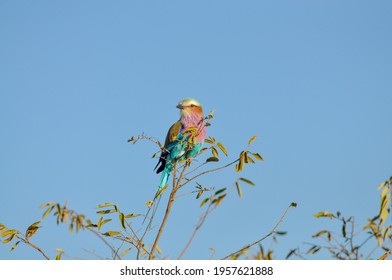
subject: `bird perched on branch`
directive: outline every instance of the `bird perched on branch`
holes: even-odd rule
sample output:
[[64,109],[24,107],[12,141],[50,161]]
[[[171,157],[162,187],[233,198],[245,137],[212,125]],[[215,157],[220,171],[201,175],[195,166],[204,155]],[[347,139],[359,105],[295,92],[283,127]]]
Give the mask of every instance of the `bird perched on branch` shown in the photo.
[[185,159],[189,159],[195,157],[202,147],[206,134],[206,130],[201,103],[192,98],[186,98],[178,103],[177,108],[180,109],[180,119],[171,126],[167,134],[163,148],[158,162],[154,170],[158,167],[157,173],[163,172],[162,173],[158,188],[157,193],[164,188],[168,181],[170,175],[173,170],[175,164]]
[[[158,206],[161,197],[160,194],[161,192],[167,184],[170,175],[173,171],[176,164],[177,163],[183,160],[190,159],[196,156],[202,147],[206,134],[206,126],[204,122],[204,118],[201,104],[196,100],[192,98],[186,98],[178,103],[177,108],[180,109],[180,119],[171,126],[167,134],[164,145],[158,162],[154,169],[158,173],[162,172],[160,180],[154,199],[147,204],[149,208],[142,223],[146,220],[151,209],[154,207],[152,216],[153,216]],[[158,204],[154,203],[159,196]]]

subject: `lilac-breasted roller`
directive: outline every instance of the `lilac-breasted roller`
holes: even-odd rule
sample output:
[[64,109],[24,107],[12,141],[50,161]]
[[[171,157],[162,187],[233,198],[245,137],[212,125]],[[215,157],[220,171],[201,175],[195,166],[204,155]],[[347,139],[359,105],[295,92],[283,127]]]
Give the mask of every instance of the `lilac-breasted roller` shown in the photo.
[[167,183],[170,175],[173,170],[175,163],[185,159],[191,158],[197,155],[203,144],[206,134],[206,130],[202,108],[201,104],[196,100],[192,98],[186,98],[178,103],[177,108],[180,109],[180,119],[171,126],[167,134],[165,141],[164,148],[155,169],[158,167],[157,173],[163,172],[162,173],[157,192],[159,192]]

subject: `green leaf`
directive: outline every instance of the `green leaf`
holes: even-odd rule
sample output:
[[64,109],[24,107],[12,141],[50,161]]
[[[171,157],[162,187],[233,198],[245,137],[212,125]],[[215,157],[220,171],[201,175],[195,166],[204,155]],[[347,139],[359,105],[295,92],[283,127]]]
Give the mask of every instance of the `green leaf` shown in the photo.
[[250,153],[258,160],[263,161],[263,158],[260,154],[256,153]]
[[56,203],[54,202],[50,202],[43,204],[39,206],[39,210],[40,209],[50,206],[51,206]]
[[16,233],[16,230],[12,229],[10,229],[5,231],[0,235],[3,237],[7,236],[8,235]]
[[[240,154],[239,159],[238,168],[237,167],[236,169],[237,172],[242,171],[244,167],[245,161],[245,153],[243,150]],[[238,169],[238,171],[237,170]]]
[[389,214],[388,209],[386,208],[384,208],[382,212],[381,210],[380,217],[380,222],[381,220],[380,224],[382,224],[386,221]]
[[113,206],[113,204],[109,202],[101,204],[100,204],[95,207],[98,208],[102,208],[106,207]]
[[346,223],[347,222],[343,221],[342,230],[342,235],[345,239],[346,237]]
[[7,239],[3,240],[3,244],[7,244],[8,243],[16,236],[16,232],[14,233],[12,233]]
[[40,222],[41,221],[38,221],[34,223],[29,226],[26,231],[26,238],[28,238],[32,236],[36,233],[39,228],[40,228],[42,227],[38,226]]
[[223,153],[227,156],[228,156],[227,150],[226,149],[223,145],[222,143],[218,142],[217,145]]
[[384,188],[381,194],[381,196],[382,198],[386,196],[388,194],[389,190],[389,188]]
[[331,213],[330,213],[327,211],[322,211],[324,212],[319,212],[313,216],[317,217],[315,218],[325,217],[329,217],[331,219],[335,217],[335,215]]
[[382,183],[376,188],[379,190],[384,187],[384,186],[388,184],[388,181],[386,181]]
[[212,201],[212,204],[215,204],[215,207],[218,207],[223,199],[226,197],[226,194],[224,194],[220,196]]
[[101,228],[104,224],[105,224],[113,220],[111,219],[106,219],[102,221],[100,225]]
[[248,144],[249,146],[257,137],[258,136],[253,136],[253,137],[249,139]]
[[213,157],[217,158],[218,156],[218,152],[215,147],[211,147],[211,152],[212,150]]
[[128,252],[132,249],[130,248],[132,247],[128,248],[127,249],[123,251],[121,255],[124,256],[128,253],[130,253]]
[[312,236],[312,238],[316,238],[328,233],[330,231],[326,230],[322,230],[318,232]]
[[153,207],[152,206],[154,201],[152,200],[150,200],[146,202],[145,205],[149,208]]
[[103,220],[103,217],[100,217],[98,221],[97,228],[99,231],[103,225],[113,220],[111,219],[107,219]]
[[239,197],[242,198],[242,191],[240,186],[238,182],[235,183],[236,185],[237,192]]
[[219,190],[215,192],[215,196],[216,196],[221,193],[223,192],[228,188],[221,188],[223,189],[219,189]]
[[198,193],[196,197],[196,199],[199,199],[202,195],[204,192],[205,191],[201,190],[199,191],[198,192]]
[[113,213],[117,212],[116,209],[109,209],[107,210],[97,211],[96,213],[101,215]]
[[103,217],[101,216],[98,221],[97,224],[97,228],[99,231],[102,225],[102,223]]
[[248,179],[241,177],[238,179],[252,186],[255,186],[255,184],[251,181]]
[[155,153],[152,155],[152,158],[154,158],[160,153],[162,153],[160,151]]
[[292,255],[296,253],[297,249],[294,249],[290,250],[286,257],[286,260],[290,258]]
[[314,254],[318,252],[321,248],[320,246],[315,245],[311,247],[305,254]]
[[210,198],[204,198],[201,203],[200,206],[200,208],[206,203],[208,202]]
[[123,213],[121,212],[119,213],[119,217],[120,223],[121,225],[124,230],[126,229],[125,224],[125,218]]
[[126,215],[124,217],[125,219],[134,218],[139,216],[142,214],[132,214],[134,213]]
[[20,242],[21,241],[17,241],[12,247],[10,251],[13,251]]
[[63,249],[59,248],[56,248],[55,251],[62,254],[63,253],[64,253]]
[[246,151],[244,154],[244,161],[245,163],[249,163],[248,157],[248,153]]
[[213,117],[214,112],[215,114],[215,110],[211,110],[209,114],[205,117],[206,120],[214,118]]
[[218,162],[219,160],[219,158],[215,157],[210,157],[208,158],[207,158],[206,162]]
[[62,211],[59,203],[57,203],[56,206],[58,216],[61,216],[62,215]]
[[155,199],[162,195],[165,190],[166,192],[167,187],[168,189],[169,184],[166,184],[163,188],[156,193],[155,198]]
[[42,217],[42,219],[45,219],[51,212],[54,208],[55,207],[53,204],[52,206],[47,208],[43,214]]
[[251,163],[255,164],[255,162],[252,158],[247,152],[246,155],[246,163]]
[[104,235],[109,236],[117,235],[121,235],[121,232],[115,231],[106,231],[108,232],[104,233]]

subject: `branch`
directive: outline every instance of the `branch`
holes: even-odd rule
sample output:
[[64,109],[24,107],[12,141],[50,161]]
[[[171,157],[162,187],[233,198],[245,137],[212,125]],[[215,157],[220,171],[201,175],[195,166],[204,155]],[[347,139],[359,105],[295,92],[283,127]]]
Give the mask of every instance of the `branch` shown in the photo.
[[210,209],[212,205],[213,204],[209,204],[207,209],[203,215],[204,216],[201,216],[198,223],[195,228],[195,229],[192,234],[189,240],[181,253],[178,258],[178,259],[182,259],[183,256],[192,242],[196,234],[203,224],[207,217],[210,213],[211,212]]
[[115,259],[116,257],[121,260],[121,258],[118,254],[118,250],[117,250],[107,241],[103,237],[101,233],[88,226],[85,226],[85,228],[96,235],[105,245],[109,247],[113,254]]
[[240,160],[238,159],[235,160],[223,166],[208,170],[198,174],[191,178],[189,179],[185,179],[188,181],[181,185],[181,187],[182,187],[188,183],[192,181],[198,177],[199,177],[208,173],[214,172],[228,167],[234,164]]
[[234,255],[257,244],[259,243],[270,236],[276,232],[276,230],[278,227],[283,221],[289,209],[298,205],[294,202],[289,205],[280,219],[274,227],[268,234],[256,241],[243,247],[240,249],[228,255],[221,259],[222,260],[223,260],[227,259],[233,255]]
[[173,188],[170,195],[166,210],[165,215],[162,222],[157,234],[157,235],[151,250],[149,254],[149,260],[154,259],[154,253],[157,247],[162,233],[164,229],[169,215],[171,211],[172,206],[175,199],[175,195],[177,191],[177,189],[175,188]]
[[[28,245],[33,248],[40,252],[43,256],[45,259],[50,260],[50,258],[42,251],[43,250],[26,239],[21,237],[18,238],[27,245]],[[21,232],[20,234],[22,235]]]
[[[166,225],[167,220],[170,214],[172,206],[174,202],[177,191],[182,187],[180,184],[184,177],[185,170],[187,169],[187,165],[186,164],[183,168],[179,177],[174,183],[172,191],[171,191],[165,214],[157,235],[149,255],[149,260],[154,259],[154,253],[157,247],[163,231]],[[174,165],[174,170],[173,175],[175,181],[176,179],[176,175],[175,177],[176,171],[176,165]]]

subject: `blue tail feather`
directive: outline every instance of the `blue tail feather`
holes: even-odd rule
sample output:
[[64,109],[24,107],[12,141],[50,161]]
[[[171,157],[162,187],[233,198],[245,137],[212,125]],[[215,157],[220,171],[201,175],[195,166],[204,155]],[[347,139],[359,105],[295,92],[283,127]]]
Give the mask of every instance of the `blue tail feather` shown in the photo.
[[168,181],[171,171],[169,171],[165,169],[162,173],[159,185],[157,191],[158,192],[164,188]]

